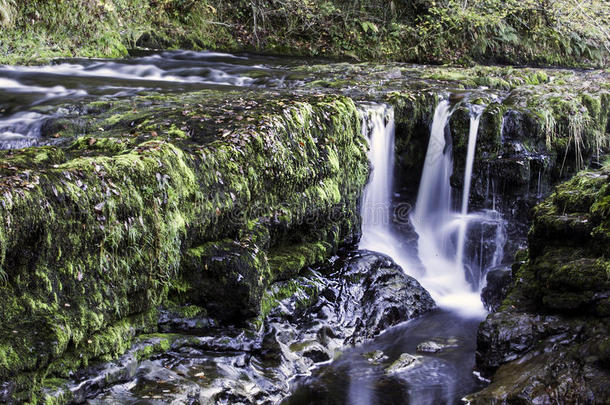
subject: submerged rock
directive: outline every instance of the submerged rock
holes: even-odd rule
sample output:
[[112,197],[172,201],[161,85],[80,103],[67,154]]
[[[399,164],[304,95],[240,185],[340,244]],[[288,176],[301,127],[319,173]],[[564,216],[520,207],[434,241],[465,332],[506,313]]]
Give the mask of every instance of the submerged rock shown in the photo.
[[385,355],[383,351],[380,350],[376,350],[373,352],[364,353],[363,355],[370,363],[377,364],[381,364],[379,363],[387,359],[388,357]]
[[434,341],[434,340],[423,342],[417,345],[416,350],[421,353],[436,353],[444,351],[447,349],[457,347],[457,342],[454,338],[445,342]]
[[399,358],[386,369],[386,373],[392,374],[399,373],[404,371],[408,368],[413,367],[418,360],[418,357],[407,353],[402,353]]

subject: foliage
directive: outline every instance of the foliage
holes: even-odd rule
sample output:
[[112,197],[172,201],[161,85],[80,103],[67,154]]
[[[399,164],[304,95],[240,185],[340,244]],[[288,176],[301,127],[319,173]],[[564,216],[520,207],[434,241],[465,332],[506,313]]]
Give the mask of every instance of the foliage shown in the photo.
[[14,17],[15,17],[14,2],[13,0],[0,0],[0,26],[7,27],[12,26]]
[[350,57],[357,59],[466,64],[473,62],[575,66],[602,66],[607,64],[610,48],[609,19],[610,3],[602,0],[561,0],[557,1],[541,0],[414,0],[410,1],[384,0],[234,0],[229,2],[217,0],[52,0],[0,0],[0,20],[5,28],[0,43],[0,60],[10,63],[48,59],[54,56],[122,56],[132,47],[242,50],[313,56]]
[[474,0],[470,1],[445,0],[431,6],[427,14],[417,17],[417,27],[410,27],[411,33],[419,38],[413,49],[417,57],[423,56],[432,60],[445,61],[449,59],[455,61],[463,59],[485,60],[515,64],[526,63],[559,65],[575,64],[579,61],[596,62],[600,64],[607,58],[610,47],[609,27],[598,21],[606,21],[610,13],[610,6],[607,2],[566,0],[555,1],[541,0]]

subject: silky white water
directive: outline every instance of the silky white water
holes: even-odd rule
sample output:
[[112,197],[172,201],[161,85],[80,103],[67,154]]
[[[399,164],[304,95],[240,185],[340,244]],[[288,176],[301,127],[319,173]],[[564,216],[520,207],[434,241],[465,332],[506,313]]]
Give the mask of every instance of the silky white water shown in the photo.
[[394,141],[395,129],[393,108],[385,105],[371,104],[364,107],[361,111],[363,115],[362,126],[363,136],[369,140],[369,159],[372,166],[372,170],[368,184],[365,188],[361,211],[362,215],[362,237],[359,243],[359,249],[365,249],[380,252],[391,256],[407,273],[414,267],[402,248],[402,240],[393,230],[391,225],[392,209],[392,194],[394,162]]
[[430,138],[419,188],[415,211],[412,216],[413,225],[419,237],[418,244],[418,255],[426,271],[419,281],[431,294],[439,306],[458,311],[464,315],[479,315],[485,312],[478,292],[466,280],[462,259],[457,259],[457,252],[454,241],[456,235],[466,220],[465,216],[458,216],[452,210],[450,178],[453,168],[451,144],[447,142],[446,129],[451,113],[451,109],[448,101],[442,101],[436,108],[431,129]]
[[[464,184],[462,195],[461,214],[459,221],[459,226],[457,243],[456,262],[456,266],[462,269],[463,274],[466,270],[464,267],[464,253],[466,233],[468,222],[468,207],[474,159],[476,148],[476,143],[480,119],[482,110],[475,110],[470,117],[470,123],[468,143],[467,156],[465,169]],[[475,279],[475,275],[471,273],[471,279]]]
[[[459,212],[453,212],[450,179],[453,170],[452,147],[447,129],[451,111],[449,102],[443,101],[436,107],[415,209],[411,214],[410,219],[418,236],[418,259],[408,255],[403,245],[404,238],[392,228],[392,193],[394,162],[394,135],[393,109],[382,105],[371,105],[363,108],[363,135],[368,136],[370,148],[369,157],[372,167],[372,173],[364,193],[362,211],[363,227],[359,248],[377,251],[389,255],[410,275],[415,277],[428,290],[439,306],[458,312],[464,316],[480,316],[485,313],[480,297],[481,280],[489,268],[498,264],[502,259],[505,237],[504,224],[500,214],[493,209],[477,213],[468,213],[468,203],[480,116],[480,111],[473,113],[470,124],[469,141],[461,208]],[[474,224],[480,233],[474,243],[468,243],[470,225]],[[493,229],[491,236],[488,229]]]

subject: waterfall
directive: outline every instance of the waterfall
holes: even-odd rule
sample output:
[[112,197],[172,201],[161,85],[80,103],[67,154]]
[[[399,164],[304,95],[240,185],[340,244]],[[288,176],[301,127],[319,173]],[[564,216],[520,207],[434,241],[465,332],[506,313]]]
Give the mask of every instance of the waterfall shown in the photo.
[[407,254],[404,248],[404,241],[392,227],[392,203],[394,160],[394,138],[395,134],[394,111],[392,107],[381,104],[366,104],[361,106],[363,136],[369,140],[369,158],[372,168],[370,179],[365,188],[361,211],[362,219],[362,236],[357,248],[375,251],[389,255],[407,274],[412,273],[415,268],[413,261]]
[[[465,167],[464,184],[462,194],[461,214],[459,224],[460,222],[458,233],[456,259],[456,267],[461,268],[463,273],[465,270],[463,265],[464,261],[464,246],[468,221],[468,207],[470,192],[474,159],[476,148],[476,144],[480,119],[482,113],[482,109],[477,109],[471,112],[466,165]],[[471,279],[475,279],[474,274],[471,274]]]
[[[465,316],[479,316],[485,313],[480,297],[480,289],[486,270],[502,261],[504,242],[506,238],[504,222],[497,211],[489,210],[478,213],[467,213],[477,135],[481,111],[476,109],[471,117],[461,212],[453,212],[452,205],[450,178],[453,168],[451,136],[448,131],[448,124],[452,110],[448,101],[441,101],[435,111],[415,208],[409,218],[418,237],[417,245],[418,257],[410,257],[404,246],[405,238],[392,227],[392,195],[394,160],[394,113],[391,107],[375,104],[361,106],[363,135],[369,140],[369,157],[372,167],[371,177],[364,191],[362,210],[362,237],[358,248],[376,251],[389,255],[406,273],[416,277],[421,284],[428,290],[439,306],[455,310]],[[470,235],[470,223],[479,234]],[[423,273],[414,274],[422,266]]]
[[[365,189],[362,210],[362,237],[359,247],[363,249],[377,250],[377,240],[386,238],[389,233],[390,223],[390,209],[392,194],[394,158],[394,137],[395,133],[393,109],[384,105],[372,105],[363,111],[364,116],[362,128],[364,137],[369,139],[369,157],[372,167],[371,177]],[[366,135],[370,134],[370,138]]]
[[[419,237],[418,242],[419,257],[425,269],[425,274],[419,280],[430,293],[440,306],[455,309],[465,314],[482,314],[483,308],[478,292],[473,289],[466,279],[462,264],[456,260],[455,234],[459,231],[461,221],[456,216],[452,209],[450,178],[452,171],[452,147],[447,126],[451,113],[450,104],[446,101],[441,101],[435,111],[424,166],[419,188],[415,212],[412,216],[413,225]],[[471,132],[477,131],[471,125]]]

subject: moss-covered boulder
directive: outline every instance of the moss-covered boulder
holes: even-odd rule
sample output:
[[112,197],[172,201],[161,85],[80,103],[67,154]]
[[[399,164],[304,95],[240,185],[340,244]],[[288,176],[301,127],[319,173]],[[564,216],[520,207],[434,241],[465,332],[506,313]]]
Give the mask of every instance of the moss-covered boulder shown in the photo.
[[[359,115],[353,102],[342,96],[247,102],[236,93],[204,91],[187,96],[146,96],[118,102],[87,119],[94,128],[68,145],[1,152],[0,161],[0,299],[3,303],[0,319],[0,379],[19,401],[31,397],[32,390],[45,379],[66,376],[69,371],[86,365],[93,359],[108,359],[124,351],[135,333],[156,328],[156,309],[169,301],[196,303],[208,309],[210,316],[232,323],[257,315],[265,286],[329,255],[342,243],[357,237],[359,230],[359,197],[368,175],[366,142],[361,133]],[[146,118],[137,119],[138,111],[146,111]],[[114,110],[123,111],[123,115],[111,116]],[[231,124],[221,125],[231,117]]]
[[600,169],[595,171],[583,171],[567,182],[560,185],[550,197],[536,207],[533,224],[528,237],[529,243],[529,257],[517,270],[511,289],[499,312],[490,315],[479,327],[477,354],[477,366],[485,375],[493,375],[491,386],[471,396],[470,401],[475,404],[550,403],[554,401],[581,403],[606,403],[610,398],[610,375],[607,344],[610,322],[609,300],[610,290],[610,211],[607,206],[610,199],[610,161]]

